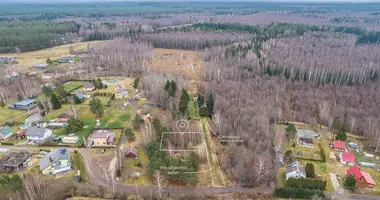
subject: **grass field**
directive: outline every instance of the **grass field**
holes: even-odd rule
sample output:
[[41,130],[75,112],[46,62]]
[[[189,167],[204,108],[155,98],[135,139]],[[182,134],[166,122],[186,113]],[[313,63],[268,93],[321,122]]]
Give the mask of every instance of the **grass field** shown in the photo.
[[183,50],[171,49],[167,49],[155,48],[154,51],[154,59],[145,62],[149,62],[145,66],[151,66],[152,71],[163,72],[167,72],[172,74],[184,76],[194,81],[190,81],[186,88],[189,90],[190,94],[197,94],[197,86],[193,83],[199,81],[202,73],[200,53],[196,51]]
[[67,81],[64,85],[63,83],[63,86],[65,90],[65,91],[70,92],[76,88],[81,87],[79,86],[83,86],[83,82],[81,81],[72,81],[68,82]]
[[12,120],[16,122],[23,122],[23,121],[27,116],[31,114],[30,112],[26,111],[15,110],[9,109],[5,107],[4,108],[0,107],[0,124],[5,123],[9,120]]
[[80,170],[81,178],[81,182],[86,182],[88,178],[87,179],[87,174],[85,165],[83,161],[84,158],[83,157],[80,153],[70,153],[72,167],[75,174],[77,173],[77,170]]
[[[139,186],[144,186],[151,185],[152,181],[150,177],[148,176],[147,171],[149,160],[148,156],[146,153],[144,148],[138,148],[138,155],[137,159],[131,158],[126,159],[124,162],[126,162],[126,169],[125,173],[137,172],[142,173],[140,177],[136,179],[130,178],[125,179],[123,183],[130,184],[136,184]],[[142,166],[137,166],[139,164]]]
[[0,53],[0,57],[3,56],[15,56],[18,63],[19,64],[8,65],[6,65],[11,67],[9,68],[21,70],[19,69],[29,70],[32,65],[41,64],[46,62],[47,58],[49,58],[52,60],[62,57],[69,56],[70,54],[70,47],[71,47],[76,51],[86,51],[89,43],[89,46],[104,42],[102,41],[93,41],[91,42],[83,42],[64,45],[58,46],[52,48],[36,51],[23,53],[1,54]]

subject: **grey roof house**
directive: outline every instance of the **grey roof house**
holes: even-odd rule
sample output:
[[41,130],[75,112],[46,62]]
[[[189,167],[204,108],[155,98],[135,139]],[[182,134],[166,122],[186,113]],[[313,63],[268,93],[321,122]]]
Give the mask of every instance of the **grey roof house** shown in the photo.
[[44,175],[53,175],[57,176],[69,173],[71,172],[71,165],[70,154],[68,148],[59,148],[59,149],[55,151],[50,153],[40,160],[40,169]]
[[27,168],[29,165],[29,163],[32,158],[32,153],[25,151],[23,152],[12,152],[10,153],[6,156],[1,159],[0,160],[0,171],[4,172],[17,171]]
[[17,102],[14,104],[12,104],[8,105],[8,108],[12,109],[25,110],[29,110],[35,108],[37,105],[37,101],[34,99],[24,99],[24,100]]
[[83,85],[84,91],[91,91],[95,89],[94,85],[92,84],[94,83],[89,82],[85,82]]
[[56,61],[60,63],[73,63],[73,57],[61,57],[63,58],[58,58]]
[[32,126],[28,128],[26,132],[26,136],[29,141],[39,142],[43,142],[45,141],[52,136],[52,131],[49,129],[42,127],[34,126]]

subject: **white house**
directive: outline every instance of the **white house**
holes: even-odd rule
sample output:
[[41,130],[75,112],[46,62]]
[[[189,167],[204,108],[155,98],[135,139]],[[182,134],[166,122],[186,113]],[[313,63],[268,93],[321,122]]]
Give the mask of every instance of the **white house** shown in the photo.
[[129,92],[127,90],[121,89],[119,90],[115,93],[115,98],[117,99],[119,99],[126,98],[124,99],[128,98],[129,94]]
[[33,127],[29,127],[26,132],[26,136],[28,140],[36,142],[43,142],[47,139],[52,136],[52,131],[49,129],[43,127],[31,126]]
[[62,137],[62,142],[65,143],[77,143],[79,139],[79,137],[77,136],[64,136],[66,137]]
[[295,178],[306,178],[306,174],[305,169],[299,162],[300,161],[297,161],[293,163],[286,166],[286,180],[287,180],[292,177]]
[[85,82],[83,86],[85,92],[86,91],[93,91],[95,88],[93,84],[94,83],[89,82]]

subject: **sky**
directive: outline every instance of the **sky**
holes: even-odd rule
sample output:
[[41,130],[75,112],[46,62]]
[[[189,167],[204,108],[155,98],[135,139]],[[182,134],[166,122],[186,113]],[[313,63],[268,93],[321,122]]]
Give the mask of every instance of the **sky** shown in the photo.
[[[47,3],[62,2],[91,2],[95,1],[100,2],[109,2],[113,1],[113,2],[117,1],[122,2],[139,2],[147,1],[151,2],[170,1],[182,2],[185,1],[199,1],[204,2],[206,1],[198,0],[0,0],[2,2],[13,2],[11,3],[24,2],[32,3],[35,2]],[[274,2],[353,2],[357,3],[364,2],[380,2],[380,0],[269,0],[267,1]],[[225,1],[232,2],[234,1],[228,0],[207,0],[210,1]],[[236,0],[239,1],[253,1],[251,0]],[[263,2],[267,0],[257,0]]]

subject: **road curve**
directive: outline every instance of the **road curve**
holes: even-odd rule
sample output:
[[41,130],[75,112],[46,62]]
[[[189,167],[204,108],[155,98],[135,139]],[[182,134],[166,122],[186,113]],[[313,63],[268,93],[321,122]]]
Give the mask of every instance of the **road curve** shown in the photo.
[[[88,149],[82,148],[70,148],[69,147],[70,151],[77,150],[83,156],[88,176],[93,184],[109,187],[109,188],[116,187],[114,188],[127,192],[136,192],[150,194],[150,192],[155,192],[156,188],[152,186],[141,186],[123,185],[116,182],[113,186],[112,183],[107,184],[106,180],[102,173],[100,168],[94,164],[93,160],[88,152]],[[268,188],[255,188],[233,187],[224,187],[202,188],[194,188],[185,187],[181,188],[164,188],[162,193],[177,194],[200,195],[214,194],[233,193],[250,193],[254,192],[259,193],[272,193],[274,189]],[[375,196],[354,194],[350,194],[347,198],[354,200],[380,200],[380,196]],[[11,150],[22,151],[22,150],[37,151],[41,148],[40,147],[22,146],[2,146],[3,148],[7,148]],[[330,197],[334,194],[330,192],[325,192],[326,196]]]

